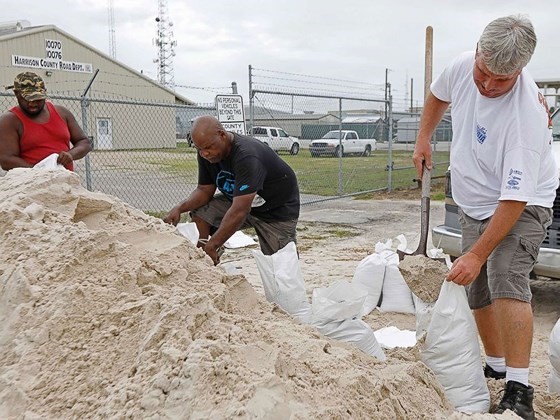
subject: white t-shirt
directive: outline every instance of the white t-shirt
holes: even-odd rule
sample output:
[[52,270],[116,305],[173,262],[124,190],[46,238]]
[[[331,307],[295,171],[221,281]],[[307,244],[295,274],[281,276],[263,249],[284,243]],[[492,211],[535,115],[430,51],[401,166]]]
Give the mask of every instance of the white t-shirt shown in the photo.
[[529,205],[535,205],[552,208],[558,185],[558,171],[552,152],[552,137],[544,98],[527,70],[523,69],[515,85],[508,93],[496,98],[487,98],[480,94],[473,80],[474,52],[468,52],[456,58],[431,85],[431,91],[440,100],[451,103],[453,137],[450,156],[452,189],[454,200],[468,216],[480,220],[490,217],[495,211],[500,200],[524,201]]

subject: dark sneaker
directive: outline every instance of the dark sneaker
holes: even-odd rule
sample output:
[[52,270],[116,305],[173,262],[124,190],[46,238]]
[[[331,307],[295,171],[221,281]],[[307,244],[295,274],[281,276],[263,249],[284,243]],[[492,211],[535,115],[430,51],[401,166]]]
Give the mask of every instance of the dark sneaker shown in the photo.
[[535,416],[532,404],[534,393],[534,388],[530,386],[526,386],[516,381],[508,381],[505,386],[504,395],[497,409],[494,413],[502,414],[508,409],[510,410],[525,420],[534,420]]
[[507,378],[506,377],[506,372],[498,372],[493,369],[493,368],[486,364],[484,368],[484,375],[486,378],[490,378],[498,380]]

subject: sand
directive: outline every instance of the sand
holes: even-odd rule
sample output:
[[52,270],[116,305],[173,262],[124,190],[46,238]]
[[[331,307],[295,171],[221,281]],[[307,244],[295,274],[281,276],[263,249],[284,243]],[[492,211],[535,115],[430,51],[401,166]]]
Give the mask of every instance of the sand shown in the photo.
[[423,255],[412,255],[405,256],[403,260],[399,262],[399,269],[405,281],[413,293],[424,302],[428,303],[432,303],[437,300],[441,287],[446,275],[449,270],[444,262],[429,258]]
[[[418,360],[416,349],[387,351],[388,361],[380,362],[349,345],[323,338],[313,327],[298,325],[292,318],[265,300],[250,250],[226,251],[223,260],[232,259],[245,275],[229,275],[161,220],[150,217],[112,197],[83,189],[76,174],[55,170],[15,169],[0,180],[0,419],[125,418],[250,418],[285,419],[336,418],[439,419],[468,417],[454,412],[432,372]],[[333,275],[352,276],[352,269],[367,252],[372,238],[365,234],[351,239],[337,239],[304,250],[303,238],[301,256],[303,272],[309,292],[320,283],[329,284]],[[535,357],[540,364],[531,378],[537,389],[536,407],[539,418],[559,417],[560,397],[544,393],[547,339],[538,326],[552,326],[559,314],[550,310],[550,301],[538,319]],[[392,324],[404,329],[414,325],[414,315],[373,312],[364,319],[375,328]],[[325,226],[309,224],[308,229],[319,231]],[[494,416],[487,414],[467,418],[488,418]],[[550,299],[551,289],[542,294]]]

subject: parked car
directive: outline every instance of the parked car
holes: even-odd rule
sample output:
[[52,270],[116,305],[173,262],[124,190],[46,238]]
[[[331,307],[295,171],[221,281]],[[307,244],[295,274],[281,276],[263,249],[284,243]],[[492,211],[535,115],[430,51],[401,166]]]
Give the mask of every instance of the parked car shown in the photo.
[[257,126],[252,128],[251,135],[270,147],[277,152],[282,151],[286,151],[293,155],[297,155],[300,148],[299,140],[295,137],[288,135],[282,128],[276,127]]
[[376,150],[376,139],[360,139],[356,131],[350,130],[334,130],[328,132],[320,139],[312,140],[310,144],[310,152],[312,157],[327,156],[332,156],[341,157],[347,154],[359,154],[363,156],[369,156],[372,151]]
[[[432,241],[434,246],[438,248],[442,248],[444,252],[453,257],[457,257],[461,255],[461,228],[458,218],[458,208],[452,197],[450,170],[446,172],[445,210],[444,224],[432,228]],[[560,187],[556,192],[556,197],[553,207],[553,221],[547,232],[546,238],[540,248],[537,262],[534,268],[534,274],[555,279],[560,279]],[[552,131],[553,140],[552,149],[557,163],[560,167],[560,113],[558,108],[552,116],[553,127]]]

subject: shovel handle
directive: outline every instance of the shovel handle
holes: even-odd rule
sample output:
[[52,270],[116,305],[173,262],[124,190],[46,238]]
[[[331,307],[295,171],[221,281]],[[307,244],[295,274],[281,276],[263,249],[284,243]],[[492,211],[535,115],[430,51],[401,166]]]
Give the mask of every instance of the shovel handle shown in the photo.
[[431,170],[426,167],[425,162],[423,162],[422,185],[422,197],[430,197],[431,181]]
[[419,245],[415,255],[427,255],[427,242],[429,230],[430,208],[430,200],[431,178],[431,170],[427,169],[424,161],[423,165],[422,184],[421,213],[421,231]]

